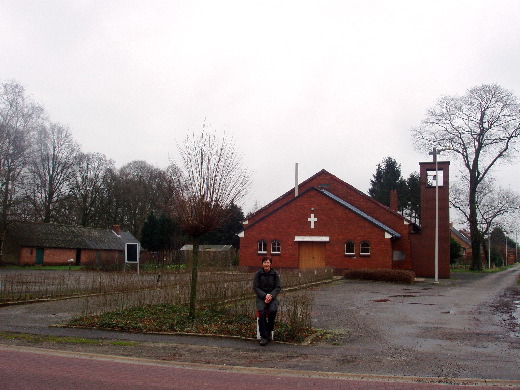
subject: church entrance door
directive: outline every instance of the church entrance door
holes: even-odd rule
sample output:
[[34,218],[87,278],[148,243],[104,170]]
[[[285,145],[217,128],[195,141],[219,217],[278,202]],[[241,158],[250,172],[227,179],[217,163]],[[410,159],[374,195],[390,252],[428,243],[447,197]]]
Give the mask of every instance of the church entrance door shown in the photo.
[[326,242],[299,242],[299,268],[302,269],[319,268],[325,266],[325,254]]

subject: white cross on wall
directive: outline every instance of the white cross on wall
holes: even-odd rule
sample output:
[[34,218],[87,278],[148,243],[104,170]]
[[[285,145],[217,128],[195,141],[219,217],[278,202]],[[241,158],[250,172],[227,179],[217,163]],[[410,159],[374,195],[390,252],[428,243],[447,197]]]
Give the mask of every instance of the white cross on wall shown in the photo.
[[308,218],[308,220],[311,224],[311,226],[312,230],[314,227],[314,222],[318,221],[316,220],[318,219],[314,217],[314,214],[311,214],[310,218]]

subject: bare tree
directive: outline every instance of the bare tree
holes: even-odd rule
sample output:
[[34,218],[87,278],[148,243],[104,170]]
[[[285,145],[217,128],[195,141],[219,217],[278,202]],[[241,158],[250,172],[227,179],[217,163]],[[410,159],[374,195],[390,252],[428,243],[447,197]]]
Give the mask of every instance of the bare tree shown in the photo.
[[218,228],[225,220],[232,205],[240,203],[246,194],[250,183],[250,176],[247,170],[242,164],[241,157],[237,152],[234,142],[224,135],[221,139],[209,132],[204,125],[200,135],[187,136],[183,145],[178,147],[180,156],[180,164],[171,163],[168,169],[174,198],[171,204],[172,208],[172,217],[177,220],[179,224],[193,239],[193,255],[190,300],[190,316],[194,318],[196,305],[199,241],[202,235]]
[[117,187],[116,192],[121,213],[121,222],[133,235],[138,236],[145,221],[149,214],[153,212],[160,214],[160,206],[165,203],[161,196],[165,193],[162,189],[166,180],[166,175],[164,171],[144,161],[134,161],[125,165],[119,170],[116,182]]
[[31,135],[35,128],[41,124],[44,112],[42,108],[34,103],[26,94],[23,86],[13,81],[3,83],[0,87],[0,206],[1,213],[0,218],[0,232],[5,229],[12,207],[21,201],[20,187],[24,170],[27,168],[29,151],[31,144]]
[[431,151],[434,147],[445,151],[459,158],[468,176],[468,219],[470,227],[472,246],[472,269],[482,270],[479,227],[477,208],[477,195],[479,186],[497,163],[509,161],[517,150],[517,141],[520,134],[520,106],[515,96],[509,91],[497,85],[483,85],[469,89],[465,96],[457,97],[443,96],[432,109],[428,110],[426,117],[420,126],[412,129],[413,138],[417,149],[424,152]]
[[73,201],[71,205],[72,211],[76,218],[75,222],[83,226],[91,226],[102,227],[104,222],[105,206],[107,199],[109,175],[115,168],[112,160],[107,159],[105,155],[98,153],[79,153],[76,157],[76,168],[74,171],[74,177],[71,186],[71,190]]
[[[490,235],[494,229],[499,228],[509,227],[517,218],[520,205],[520,196],[513,191],[495,186],[495,180],[489,176],[486,180],[482,181],[477,192],[476,200],[476,204],[478,219],[479,234],[481,235],[481,246],[487,259],[489,247],[488,249],[484,237]],[[469,188],[467,180],[463,180],[452,185],[450,189],[450,204],[462,217],[461,223],[469,223],[469,217],[468,192]]]
[[66,209],[63,204],[71,195],[71,189],[76,167],[76,158],[79,148],[67,128],[58,124],[52,123],[47,126],[43,126],[38,129],[35,142],[33,158],[29,168],[27,196],[31,203],[35,218],[47,223],[52,221],[61,222],[65,216],[60,213]]

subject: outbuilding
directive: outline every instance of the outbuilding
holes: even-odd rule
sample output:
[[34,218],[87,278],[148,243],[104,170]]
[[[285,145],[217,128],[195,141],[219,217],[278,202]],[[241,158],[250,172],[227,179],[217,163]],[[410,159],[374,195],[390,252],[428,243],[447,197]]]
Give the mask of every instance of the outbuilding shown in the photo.
[[4,239],[2,260],[4,264],[25,265],[67,265],[71,263],[78,265],[91,265],[112,264],[124,262],[125,258],[125,247],[127,243],[140,243],[130,232],[120,230],[120,225],[114,225],[112,229],[101,229],[45,223],[13,222],[8,225]]

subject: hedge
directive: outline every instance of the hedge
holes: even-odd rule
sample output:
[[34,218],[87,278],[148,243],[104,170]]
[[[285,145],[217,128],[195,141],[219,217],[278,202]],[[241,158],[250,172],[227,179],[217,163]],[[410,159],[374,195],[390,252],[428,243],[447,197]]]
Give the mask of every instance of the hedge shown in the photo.
[[348,279],[363,280],[367,280],[389,282],[411,284],[413,284],[415,280],[415,274],[413,271],[405,270],[377,269],[361,269],[355,270],[353,269],[345,271],[344,278]]

